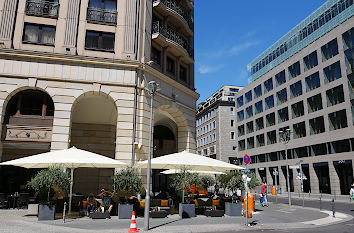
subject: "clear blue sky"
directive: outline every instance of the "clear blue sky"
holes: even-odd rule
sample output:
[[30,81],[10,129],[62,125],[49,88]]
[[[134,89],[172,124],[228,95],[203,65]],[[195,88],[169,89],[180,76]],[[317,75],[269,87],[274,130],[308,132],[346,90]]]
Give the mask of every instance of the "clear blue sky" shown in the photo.
[[198,103],[202,102],[218,89],[224,85],[230,85],[247,86],[247,65],[255,58],[323,4],[326,0],[221,0],[217,1],[213,0],[195,0],[195,86],[200,96]]

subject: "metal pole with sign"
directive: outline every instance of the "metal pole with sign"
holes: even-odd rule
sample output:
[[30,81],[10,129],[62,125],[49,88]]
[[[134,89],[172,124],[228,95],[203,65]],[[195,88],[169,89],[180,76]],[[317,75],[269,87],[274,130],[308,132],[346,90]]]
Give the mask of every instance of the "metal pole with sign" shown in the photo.
[[276,204],[277,202],[277,195],[278,191],[277,184],[278,186],[277,182],[277,178],[278,172],[276,168],[274,168],[273,172],[274,178],[275,176],[275,180],[276,194]]
[[248,168],[248,164],[250,163],[250,157],[249,155],[245,155],[243,158],[243,160],[246,166],[246,169],[244,171],[243,179],[245,187],[246,203],[246,211],[245,215],[246,221],[246,226],[248,226],[248,183],[250,180],[251,179],[247,177],[247,173],[248,175],[250,171]]

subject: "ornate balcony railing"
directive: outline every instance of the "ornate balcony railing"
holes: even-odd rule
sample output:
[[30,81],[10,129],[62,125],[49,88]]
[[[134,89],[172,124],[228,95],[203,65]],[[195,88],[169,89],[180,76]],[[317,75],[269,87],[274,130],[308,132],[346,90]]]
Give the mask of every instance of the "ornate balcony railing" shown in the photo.
[[182,35],[171,28],[172,27],[167,26],[167,27],[163,25],[160,21],[154,21],[153,24],[152,33],[158,33],[162,35],[167,39],[172,41],[180,46],[193,58],[194,54],[193,55],[193,51],[189,45],[189,43],[181,36]]
[[26,14],[29,15],[45,16],[49,17],[56,18],[58,17],[59,7],[59,3],[57,2],[51,2],[39,0],[27,0],[26,3]]
[[98,8],[88,8],[87,11],[87,20],[93,22],[97,22],[111,24],[117,25],[117,11],[104,9]]
[[164,5],[169,9],[182,17],[187,23],[189,27],[192,31],[194,30],[194,26],[192,21],[191,16],[176,0],[155,0],[156,2],[160,2]]

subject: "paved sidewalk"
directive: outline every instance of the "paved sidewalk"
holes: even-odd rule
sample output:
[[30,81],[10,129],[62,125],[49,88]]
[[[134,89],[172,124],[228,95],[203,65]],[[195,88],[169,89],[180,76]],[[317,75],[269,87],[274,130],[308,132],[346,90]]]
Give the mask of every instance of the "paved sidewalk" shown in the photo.
[[[264,208],[258,207],[259,211],[255,212],[253,218],[249,221],[251,224],[250,228],[245,226],[245,219],[242,217],[228,217],[214,218],[202,216],[198,216],[190,219],[181,219],[176,215],[171,215],[167,218],[163,219],[150,219],[150,232],[207,232],[230,231],[240,231],[262,229],[282,229],[303,228],[307,229],[313,227],[336,223],[349,220],[353,218],[352,216],[337,213],[335,218],[331,217],[329,211],[319,211],[315,209],[298,207],[289,207],[283,204],[271,204],[269,208],[265,207]],[[94,220],[87,218],[73,219],[69,219],[64,224],[61,219],[53,221],[42,221],[38,222],[36,217],[29,217],[25,216],[27,210],[0,210],[0,232],[12,233],[16,232],[27,233],[56,232],[70,233],[93,232],[105,232],[109,233],[128,232],[130,225],[130,220],[126,219],[119,219],[114,215],[111,219],[99,220]],[[143,218],[137,218],[137,225],[141,233],[143,226]]]

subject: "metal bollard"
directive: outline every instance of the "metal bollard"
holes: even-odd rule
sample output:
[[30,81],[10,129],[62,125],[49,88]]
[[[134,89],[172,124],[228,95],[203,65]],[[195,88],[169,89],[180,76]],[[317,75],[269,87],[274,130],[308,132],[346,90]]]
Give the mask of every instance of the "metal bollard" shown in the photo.
[[332,208],[332,217],[335,217],[335,202],[333,197],[332,199],[332,204],[331,202]]
[[66,212],[66,207],[67,203],[65,202],[64,201],[63,215],[63,223],[65,223],[65,219],[66,215],[65,216]]

